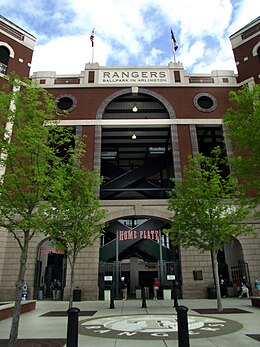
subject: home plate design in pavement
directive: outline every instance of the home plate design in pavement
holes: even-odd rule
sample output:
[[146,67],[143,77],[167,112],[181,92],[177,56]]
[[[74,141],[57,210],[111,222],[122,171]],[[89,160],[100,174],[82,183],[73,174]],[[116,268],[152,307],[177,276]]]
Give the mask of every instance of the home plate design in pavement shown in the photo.
[[[177,339],[177,315],[170,315],[160,314],[154,315],[134,315],[114,316],[83,320],[79,321],[79,334],[97,337],[124,339],[143,339],[147,340],[152,339]],[[227,319],[193,315],[188,317],[189,334],[191,338],[206,338],[223,335],[235,332],[241,329],[243,326],[239,323],[235,321]]]

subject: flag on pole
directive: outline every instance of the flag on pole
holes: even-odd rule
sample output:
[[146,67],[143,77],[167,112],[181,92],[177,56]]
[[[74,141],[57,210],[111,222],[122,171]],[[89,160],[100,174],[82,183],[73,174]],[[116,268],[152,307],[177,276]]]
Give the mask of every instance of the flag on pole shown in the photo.
[[173,33],[172,28],[171,31],[171,36],[173,44],[173,47],[175,51],[178,49],[178,45]]
[[94,27],[91,33],[90,38],[90,39],[92,47],[94,47],[94,29],[95,31]]

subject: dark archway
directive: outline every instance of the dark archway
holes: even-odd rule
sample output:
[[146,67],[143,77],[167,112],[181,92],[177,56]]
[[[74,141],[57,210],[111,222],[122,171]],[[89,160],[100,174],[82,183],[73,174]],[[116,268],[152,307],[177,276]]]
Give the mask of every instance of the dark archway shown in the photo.
[[[147,147],[149,153],[149,147],[155,147],[157,151],[162,151],[162,147],[167,147],[171,152],[169,158],[172,162],[173,177],[181,178],[179,144],[177,130],[177,125],[164,123],[160,123],[160,120],[165,118],[172,119],[176,118],[175,112],[171,105],[164,97],[157,93],[148,89],[138,87],[136,91],[131,88],[127,88],[118,91],[106,98],[100,105],[96,114],[96,119],[122,120],[121,124],[117,125],[107,126],[95,126],[95,144],[94,167],[97,171],[101,171],[102,151],[104,149],[103,136],[106,132],[112,140],[114,135],[114,145],[119,139],[118,147],[120,144],[119,134],[126,138],[121,138],[121,142],[129,146],[133,145],[133,140],[135,140],[135,148],[140,141],[150,141],[151,145]],[[157,143],[157,139],[160,135],[164,140],[163,146],[160,146],[160,142]],[[103,151],[106,152],[112,152],[113,155],[118,152],[114,150]],[[131,122],[134,119],[138,120],[130,126],[128,120]],[[106,153],[107,157],[112,153]],[[147,186],[146,193],[149,191]],[[142,136],[147,137],[142,139]]]
[[[152,120],[156,123],[156,120],[169,119],[169,111],[162,102],[153,96],[139,92],[138,94],[129,94],[124,93],[119,95],[106,105],[102,117],[105,120],[121,121],[120,125],[111,127],[103,126],[102,129],[101,152],[101,174],[104,178],[104,183],[101,188],[101,199],[167,199],[167,192],[171,187],[171,177],[174,177],[172,134],[170,125],[148,123],[147,122]],[[136,120],[131,126],[127,124],[128,120]]]
[[50,239],[44,239],[38,246],[38,250],[37,254],[35,274],[34,287],[34,298],[39,300],[46,299],[52,299],[52,285],[55,279],[60,282],[60,291],[58,295],[57,299],[61,300],[63,297],[63,290],[66,284],[66,279],[67,257],[64,251],[58,250],[54,247],[53,241]]

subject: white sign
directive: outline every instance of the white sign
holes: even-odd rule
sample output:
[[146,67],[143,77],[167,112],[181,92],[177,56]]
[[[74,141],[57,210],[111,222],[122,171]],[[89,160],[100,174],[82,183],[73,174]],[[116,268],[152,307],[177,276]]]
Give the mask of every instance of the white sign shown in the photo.
[[149,84],[154,83],[158,84],[163,83],[170,83],[169,76],[169,72],[166,70],[161,70],[157,69],[151,70],[152,69],[143,70],[135,69],[137,70],[131,69],[124,70],[105,70],[99,71],[99,83],[106,84]]
[[175,280],[175,275],[167,275],[167,280]]
[[104,281],[112,281],[113,277],[111,276],[104,276]]

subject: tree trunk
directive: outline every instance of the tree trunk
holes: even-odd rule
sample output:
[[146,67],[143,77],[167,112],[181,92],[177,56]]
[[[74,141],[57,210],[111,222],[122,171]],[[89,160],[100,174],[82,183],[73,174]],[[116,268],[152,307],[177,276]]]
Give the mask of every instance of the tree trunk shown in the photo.
[[70,263],[71,267],[71,272],[70,287],[69,304],[69,309],[72,308],[73,304],[73,297],[74,281],[75,265],[76,257],[74,253],[73,255]]
[[29,242],[26,231],[24,234],[24,243],[21,251],[19,272],[16,284],[16,291],[15,302],[14,306],[12,322],[9,337],[9,342],[8,347],[14,347],[17,340],[18,334],[20,315],[21,308],[22,292],[24,283],[28,253],[28,248]]
[[222,302],[221,297],[220,286],[218,272],[217,252],[217,251],[212,250],[214,251],[211,251],[212,265],[214,279],[216,291],[217,301],[217,308],[219,312],[223,310]]

